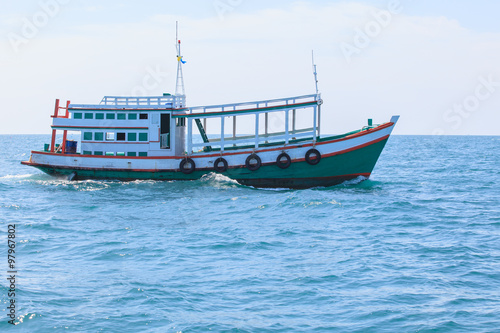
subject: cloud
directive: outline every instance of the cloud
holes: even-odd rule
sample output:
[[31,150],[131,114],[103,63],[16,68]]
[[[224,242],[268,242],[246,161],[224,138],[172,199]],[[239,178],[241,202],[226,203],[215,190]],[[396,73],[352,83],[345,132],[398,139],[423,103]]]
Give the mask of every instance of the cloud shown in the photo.
[[0,89],[4,92],[2,100],[5,109],[15,110],[0,127],[0,133],[48,133],[54,98],[69,99],[76,103],[98,103],[103,95],[127,94],[142,82],[149,68],[161,67],[166,74],[160,86],[147,92],[153,95],[174,90],[176,64],[174,43],[175,21],[179,19],[184,59],[188,61],[184,68],[186,91],[190,105],[214,104],[284,97],[314,92],[310,53],[314,48],[319,72],[320,87],[324,101],[322,130],[329,133],[345,132],[363,126],[368,118],[374,118],[375,122],[387,122],[392,114],[403,115],[396,131],[402,134],[430,134],[439,127],[447,134],[499,134],[494,123],[499,122],[500,90],[495,92],[456,130],[443,116],[453,104],[461,102],[475,90],[479,78],[491,75],[500,81],[500,66],[496,58],[500,50],[500,35],[495,33],[476,33],[463,28],[457,21],[442,17],[427,17],[411,16],[403,12],[392,15],[389,25],[385,26],[348,62],[341,48],[342,43],[353,44],[357,33],[376,21],[374,14],[386,9],[355,2],[348,2],[319,5],[303,2],[280,9],[268,9],[249,13],[238,7],[226,14],[222,20],[219,16],[199,18],[169,14],[153,14],[138,23],[115,18],[109,23],[100,21],[87,24],[81,19],[60,29],[41,34],[27,44],[19,55],[14,53],[6,41],[2,45]]

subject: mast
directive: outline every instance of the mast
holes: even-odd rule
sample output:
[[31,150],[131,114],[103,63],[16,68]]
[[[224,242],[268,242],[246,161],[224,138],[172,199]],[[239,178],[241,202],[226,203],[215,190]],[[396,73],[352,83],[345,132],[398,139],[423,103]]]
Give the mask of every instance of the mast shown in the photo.
[[318,86],[317,71],[317,67],[314,61],[314,51],[312,51],[312,57],[313,73],[315,81],[316,94],[318,95],[319,93]]
[[177,96],[181,96],[185,95],[184,82],[183,78],[182,65],[184,62],[182,58],[181,49],[181,42],[178,38],[178,23],[176,20],[176,41],[177,59],[178,63],[177,72],[176,84],[175,95]]
[[[321,131],[320,133],[321,125],[321,104],[324,102],[321,100],[321,96],[319,93],[318,84],[317,71],[317,67],[314,61],[314,50],[312,50],[312,61],[314,78],[315,80],[316,98],[318,102],[317,109],[317,128],[316,126],[317,133],[315,133],[319,138],[321,135]],[[316,116],[316,107],[315,109],[315,118]],[[315,122],[315,127],[316,125],[316,120]]]

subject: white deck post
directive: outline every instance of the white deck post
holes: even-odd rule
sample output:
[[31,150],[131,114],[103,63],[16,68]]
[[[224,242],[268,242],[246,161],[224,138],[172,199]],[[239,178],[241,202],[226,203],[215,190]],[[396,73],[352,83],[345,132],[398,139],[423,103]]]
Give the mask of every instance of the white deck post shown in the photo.
[[255,116],[255,149],[258,149],[259,145],[259,113],[256,113]]
[[286,110],[285,113],[285,143],[288,144],[289,142],[289,110]]
[[236,138],[236,116],[233,116],[233,140],[237,139]]
[[224,116],[221,116],[221,148],[221,152],[225,151],[224,150],[225,142],[224,144],[225,128],[225,121]]
[[317,105],[315,105],[314,108],[313,126],[313,140],[316,141],[317,137]]
[[[206,134],[207,132],[207,118],[204,118],[203,121],[203,126]],[[206,108],[203,108],[203,113],[206,113]]]
[[265,116],[265,134],[267,137],[268,133],[268,114],[266,111]]
[[192,151],[192,119],[190,118],[188,118],[188,133],[187,150],[187,154],[190,155],[191,155]]
[[292,116],[292,135],[295,132],[296,128],[296,109],[293,109]]
[[318,137],[320,137],[321,121],[321,105],[318,105],[318,130],[317,128],[318,132]]

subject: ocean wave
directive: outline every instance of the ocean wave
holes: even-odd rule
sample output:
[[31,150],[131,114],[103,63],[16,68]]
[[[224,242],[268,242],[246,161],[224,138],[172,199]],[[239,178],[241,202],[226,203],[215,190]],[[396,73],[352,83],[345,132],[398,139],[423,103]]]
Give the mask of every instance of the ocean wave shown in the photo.
[[0,180],[6,179],[4,180],[15,179],[30,179],[37,176],[44,175],[42,174],[37,173],[33,174],[23,174],[11,175],[7,175],[0,177]]

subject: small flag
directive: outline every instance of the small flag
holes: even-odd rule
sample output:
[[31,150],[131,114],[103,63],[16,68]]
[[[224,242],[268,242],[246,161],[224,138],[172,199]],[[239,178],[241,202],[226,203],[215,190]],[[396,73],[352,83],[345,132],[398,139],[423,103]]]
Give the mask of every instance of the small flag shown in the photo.
[[177,60],[184,64],[187,62],[183,60],[183,56],[179,56],[178,55]]

